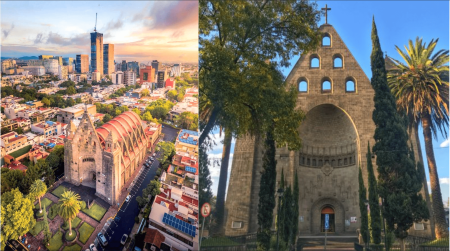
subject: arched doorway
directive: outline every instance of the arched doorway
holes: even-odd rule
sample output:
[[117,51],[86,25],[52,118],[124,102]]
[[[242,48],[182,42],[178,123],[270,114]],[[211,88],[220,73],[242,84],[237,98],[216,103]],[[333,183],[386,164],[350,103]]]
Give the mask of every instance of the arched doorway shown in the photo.
[[334,210],[333,208],[329,206],[325,206],[321,211],[321,232],[325,232],[325,215],[328,214],[329,216],[329,229],[326,231],[329,232],[335,232],[335,217]]

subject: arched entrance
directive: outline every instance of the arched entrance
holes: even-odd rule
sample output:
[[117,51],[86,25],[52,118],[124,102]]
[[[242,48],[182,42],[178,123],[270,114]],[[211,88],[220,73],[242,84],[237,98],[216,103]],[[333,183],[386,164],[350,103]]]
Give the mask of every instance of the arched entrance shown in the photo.
[[329,229],[326,231],[329,232],[335,232],[335,217],[334,210],[333,208],[329,206],[325,206],[321,211],[321,232],[325,232],[325,215],[328,214],[329,216]]

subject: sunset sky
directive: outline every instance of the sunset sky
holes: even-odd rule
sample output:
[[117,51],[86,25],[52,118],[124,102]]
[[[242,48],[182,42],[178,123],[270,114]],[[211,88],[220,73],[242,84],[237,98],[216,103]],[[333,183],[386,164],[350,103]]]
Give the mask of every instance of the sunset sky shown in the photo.
[[130,2],[126,1],[72,2],[49,2],[35,1],[25,2],[1,1],[1,10],[2,46],[1,57],[13,57],[47,55],[53,55],[66,57],[78,54],[90,54],[90,37],[89,33],[93,31],[95,24],[95,13],[98,13],[97,31],[104,34],[104,43],[110,43],[115,45],[115,61],[121,60],[145,62],[157,59],[161,62],[176,63],[198,62],[198,1],[165,1],[148,2],[140,1]]

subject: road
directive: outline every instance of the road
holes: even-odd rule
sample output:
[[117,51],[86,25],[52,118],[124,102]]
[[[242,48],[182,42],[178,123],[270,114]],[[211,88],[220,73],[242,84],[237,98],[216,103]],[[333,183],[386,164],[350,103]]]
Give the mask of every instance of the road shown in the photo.
[[[152,164],[150,168],[145,168],[145,166],[142,166],[143,171],[137,179],[135,184],[129,194],[133,196],[128,203],[124,203],[121,208],[117,214],[121,218],[118,223],[113,222],[104,235],[108,241],[108,245],[103,249],[99,243],[97,246],[98,250],[109,250],[113,251],[118,250],[118,251],[123,249],[123,245],[120,244],[120,240],[124,234],[129,235],[135,223],[134,219],[139,213],[138,204],[135,198],[138,196],[142,196],[143,189],[146,188],[150,181],[154,179],[157,170],[160,162],[156,159],[160,153],[157,153],[157,156]],[[163,140],[164,141],[173,141],[176,137],[178,133],[178,130],[167,126],[163,127],[161,132],[165,134]]]

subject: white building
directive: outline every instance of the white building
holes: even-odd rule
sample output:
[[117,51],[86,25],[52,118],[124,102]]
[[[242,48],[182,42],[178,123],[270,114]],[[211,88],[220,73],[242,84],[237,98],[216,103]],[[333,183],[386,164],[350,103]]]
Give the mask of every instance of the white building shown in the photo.
[[128,70],[123,73],[124,75],[124,84],[128,86],[131,85],[135,85],[136,83],[136,73],[132,71]]
[[179,64],[174,64],[172,67],[171,72],[172,76],[177,77],[181,76],[181,71],[182,71],[181,67],[182,69],[181,63]]
[[31,125],[31,131],[34,133],[41,135],[49,136],[56,135],[60,135],[62,132],[61,125],[62,124],[58,122],[46,121],[45,122],[41,122],[37,123]]
[[124,84],[124,75],[122,71],[118,71],[116,72],[111,74],[112,83],[115,84],[119,85]]
[[44,60],[44,65],[46,72],[46,73],[50,73],[54,75],[58,75],[59,71],[59,64],[58,60],[54,59],[48,59]]

